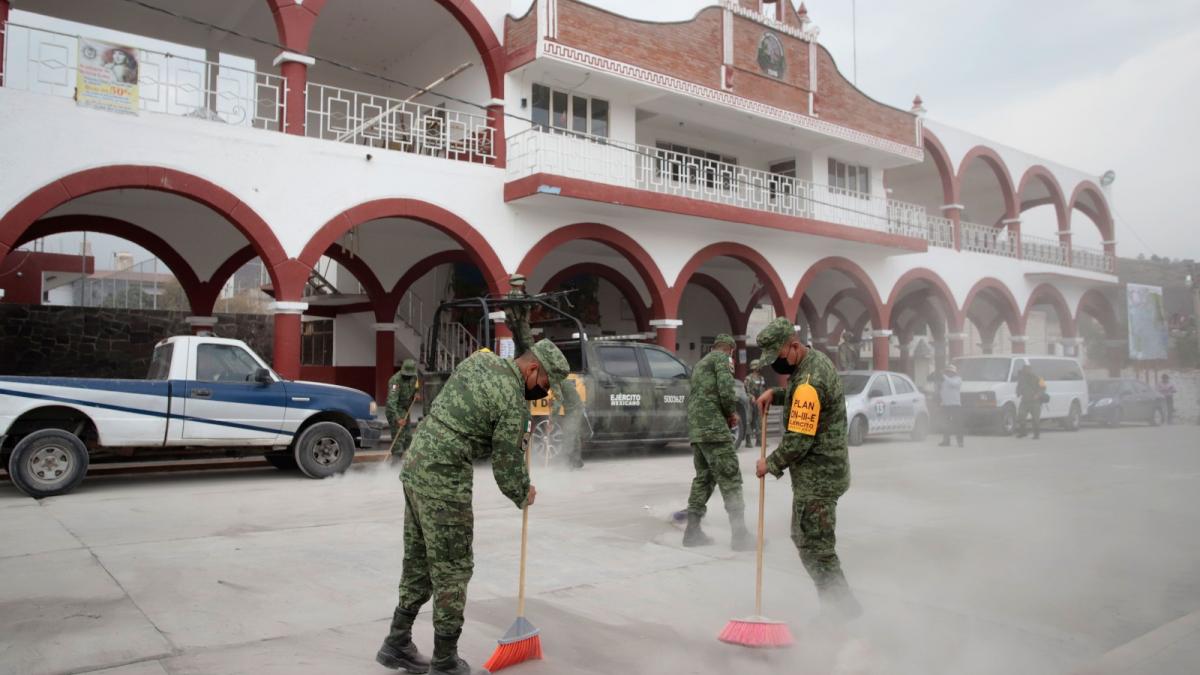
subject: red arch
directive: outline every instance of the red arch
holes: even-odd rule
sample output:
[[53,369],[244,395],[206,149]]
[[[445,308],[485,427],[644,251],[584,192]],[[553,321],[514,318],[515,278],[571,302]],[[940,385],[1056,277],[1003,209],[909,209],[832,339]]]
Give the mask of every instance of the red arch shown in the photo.
[[[735,335],[743,335],[746,328],[746,316],[741,311],[731,293],[720,281],[704,273],[693,273],[687,283],[693,284],[708,291],[720,304],[727,317],[731,333]],[[680,292],[679,302],[681,303],[683,292]]]
[[497,255],[483,235],[456,214],[424,201],[404,198],[384,198],[357,205],[337,215],[318,230],[306,245],[298,258],[300,263],[311,269],[334,243],[353,228],[373,220],[384,218],[403,218],[415,220],[439,230],[452,238],[466,251],[471,261],[481,270],[491,292],[496,293],[507,287],[507,274]]
[[753,271],[770,295],[777,314],[783,316],[790,316],[794,314],[790,305],[790,299],[782,282],[774,268],[760,253],[745,245],[728,242],[722,242],[709,245],[697,252],[684,266],[672,287],[674,307],[676,311],[687,283],[706,262],[718,257],[729,257],[740,261]]
[[957,331],[961,329],[962,314],[955,302],[953,293],[943,279],[935,272],[926,268],[914,268],[901,276],[894,284],[887,301],[888,323],[892,320],[890,315],[899,301],[906,286],[917,281],[924,281],[928,283],[941,305],[942,310],[953,331]]
[[958,186],[957,179],[950,156],[941,142],[935,134],[927,129],[922,128],[922,137],[924,148],[933,161],[938,172],[942,187],[943,195],[943,204],[947,205],[957,203],[958,197]]
[[869,300],[860,289],[856,287],[842,289],[833,294],[826,304],[826,314],[829,314],[832,309],[836,307],[844,300],[848,298],[852,299],[864,307],[865,310],[869,310]]
[[351,255],[349,251],[339,245],[334,245],[327,250],[325,255],[338,263],[351,273],[363,287],[373,308],[376,312],[376,319],[380,322],[389,322],[394,320],[394,311],[390,316],[385,313],[381,315],[380,311],[386,300],[387,291],[383,287],[375,274],[361,257]]
[[799,299],[803,297],[815,279],[823,272],[831,270],[839,271],[850,279],[858,288],[864,292],[870,301],[867,305],[867,310],[873,326],[881,326],[885,325],[883,318],[885,310],[879,294],[869,276],[860,266],[846,258],[834,256],[822,259],[809,268],[801,279],[792,297],[798,307]]
[[405,294],[415,282],[438,266],[449,264],[469,263],[476,264],[466,250],[447,250],[430,255],[411,266],[401,277],[386,295],[385,300],[376,310],[378,314],[387,318],[380,319],[381,322],[389,322],[394,320],[399,304]]
[[[518,272],[528,277],[532,276],[538,265],[549,253],[558,247],[574,240],[587,240],[605,244],[625,257],[634,267],[648,289],[651,299],[651,312],[657,316],[667,310],[665,302],[668,292],[665,281],[653,258],[630,236],[609,226],[596,223],[578,223],[554,230],[536,243],[526,254],[518,267]],[[659,318],[677,318],[672,315]]]
[[[1112,216],[1105,197],[1100,187],[1093,182],[1084,180],[1075,187],[1068,203],[1068,210],[1078,208],[1094,220],[1096,225],[1100,230],[1105,242],[1115,239]],[[1097,211],[1085,202],[1080,201],[1083,195],[1090,193],[1095,198]]]
[[1076,337],[1076,324],[1068,303],[1057,287],[1047,283],[1042,283],[1035,288],[1028,299],[1023,315],[1022,322],[1027,326],[1030,313],[1035,306],[1042,304],[1049,304],[1053,306],[1059,320],[1062,337]]
[[645,305],[640,294],[634,285],[623,275],[618,271],[610,266],[593,262],[585,262],[571,265],[560,270],[548,279],[542,286],[543,291],[558,288],[564,283],[581,276],[593,276],[606,280],[618,289],[629,305],[634,315],[636,324],[639,331],[649,331],[649,322],[648,309]]
[[1121,325],[1116,312],[1108,298],[1102,293],[1095,289],[1088,289],[1081,298],[1075,314],[1074,320],[1077,325],[1085,313],[1096,319],[1105,330],[1108,339],[1121,339],[1126,336],[1122,334]]
[[960,163],[956,178],[958,191],[956,203],[961,203],[962,196],[961,192],[964,174],[969,168],[973,160],[978,159],[991,169],[1000,184],[1001,191],[1005,206],[1004,218],[1016,218],[1019,214],[1019,208],[1016,201],[1016,192],[1013,180],[1008,168],[998,153],[987,146],[977,145],[965,154]]
[[992,302],[993,306],[997,309],[1000,320],[1008,324],[1010,332],[1014,335],[1023,335],[1025,327],[1022,314],[1013,294],[1003,283],[994,278],[988,277],[977,282],[968,293],[963,303],[961,313],[965,324],[976,297],[986,291],[990,291],[989,295],[1000,302]]
[[[1022,177],[1016,191],[1018,202],[1018,208],[1022,213],[1026,208],[1027,202],[1021,201],[1021,197],[1026,187],[1031,181],[1038,180],[1044,185],[1049,193],[1049,203],[1053,204],[1055,208],[1059,232],[1070,230],[1069,215],[1065,197],[1060,184],[1052,172],[1042,165],[1035,165],[1028,168]],[[1028,208],[1046,203],[1042,200],[1030,200]]]
[[[266,262],[275,287],[294,294],[297,300],[303,287],[303,278],[297,283],[297,275],[288,273],[287,256],[271,228],[256,212],[228,191],[198,176],[163,167],[132,165],[115,165],[84,170],[58,179],[28,195],[0,219],[0,255],[4,255],[34,222],[53,209],[82,196],[116,189],[146,189],[174,194],[204,205],[222,216],[247,238],[259,256]],[[281,281],[288,283],[286,287],[281,286]]]
[[217,299],[226,282],[243,266],[258,256],[256,250],[251,246],[247,245],[237,251],[224,261],[211,276],[208,281],[200,282],[197,305],[191,310],[199,315],[210,315],[214,310]]

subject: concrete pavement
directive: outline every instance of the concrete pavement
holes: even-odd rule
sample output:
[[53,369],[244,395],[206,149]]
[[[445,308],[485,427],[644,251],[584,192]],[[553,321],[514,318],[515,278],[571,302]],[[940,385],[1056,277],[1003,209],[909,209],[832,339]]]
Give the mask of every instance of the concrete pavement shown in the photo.
[[[839,508],[839,552],[868,614],[841,632],[812,627],[816,596],[788,538],[788,483],[768,479],[766,614],[789,622],[799,644],[788,652],[748,652],[714,639],[727,620],[753,611],[753,553],[732,554],[718,495],[704,524],[719,544],[686,550],[668,516],[685,502],[692,461],[683,447],[655,454],[617,453],[593,459],[581,473],[534,468],[540,499],[531,512],[529,618],[542,629],[547,661],[520,666],[524,673],[1117,673],[1197,673],[1194,611],[1200,610],[1200,452],[1191,426],[1046,433],[1040,442],[971,436],[965,449],[878,439],[853,450],[854,485]],[[318,483],[273,470],[87,479],[75,494],[34,502],[5,485],[0,492],[0,672],[141,675],[168,673],[387,673],[372,661],[392,610],[400,567],[403,498],[393,470],[361,465],[345,476]],[[476,571],[461,652],[478,667],[513,618],[520,513],[498,493],[485,466],[476,475]],[[429,652],[432,638],[427,609],[418,621],[417,640]],[[749,503],[758,489],[750,474],[755,452],[742,451]]]

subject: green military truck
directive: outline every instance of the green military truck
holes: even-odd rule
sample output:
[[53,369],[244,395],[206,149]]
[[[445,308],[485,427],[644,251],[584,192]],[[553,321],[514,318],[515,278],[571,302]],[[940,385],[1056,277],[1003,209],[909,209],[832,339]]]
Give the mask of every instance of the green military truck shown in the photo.
[[[493,297],[446,302],[438,307],[424,349],[423,400],[432,402],[456,363],[478,348],[497,348],[491,321],[502,316],[504,308],[512,303],[530,304],[533,330],[552,340],[563,352],[571,366],[570,378],[584,403],[585,415],[580,441],[584,451],[610,447],[665,447],[668,443],[688,441],[687,408],[691,369],[665,348],[639,341],[634,336],[589,338],[579,320],[565,310],[565,293],[530,296],[525,298]],[[537,461],[550,462],[563,451],[562,428],[555,422],[550,398],[530,402],[533,418],[532,445]],[[739,420],[746,420],[751,406],[739,381],[737,385]],[[473,330],[447,319],[457,311],[469,310]],[[730,430],[738,447],[743,442],[745,425],[740,423]]]

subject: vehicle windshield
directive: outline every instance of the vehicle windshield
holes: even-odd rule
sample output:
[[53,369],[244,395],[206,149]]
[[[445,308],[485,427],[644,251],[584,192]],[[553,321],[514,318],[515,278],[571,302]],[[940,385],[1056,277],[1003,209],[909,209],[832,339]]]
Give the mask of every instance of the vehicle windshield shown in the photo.
[[1088,383],[1088,391],[1090,397],[1105,396],[1111,396],[1117,394],[1120,388],[1120,380],[1106,380],[1104,381],[1093,381]]
[[999,357],[995,358],[980,358],[958,359],[954,361],[962,381],[1003,382],[1008,381],[1011,361],[1008,357]]
[[843,391],[845,395],[856,395],[862,393],[870,379],[870,375],[858,373],[840,374],[843,386]]
[[146,378],[148,380],[165,380],[169,379],[173,348],[173,344],[164,344],[155,348],[149,366]]

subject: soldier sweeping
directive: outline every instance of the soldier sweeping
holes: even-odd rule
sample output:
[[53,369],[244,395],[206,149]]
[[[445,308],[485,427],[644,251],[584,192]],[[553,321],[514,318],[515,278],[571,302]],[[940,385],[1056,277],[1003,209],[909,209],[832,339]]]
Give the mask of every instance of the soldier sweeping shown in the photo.
[[405,359],[399,371],[389,379],[386,415],[393,439],[391,454],[393,458],[401,458],[412,441],[412,427],[410,423],[410,413],[414,401],[420,400],[417,365],[414,359]]
[[698,362],[692,372],[687,407],[689,437],[693,450],[695,473],[688,502],[687,525],[683,539],[683,546],[698,546],[712,543],[712,539],[703,532],[700,525],[715,487],[719,486],[731,526],[732,534],[731,547],[735,550],[752,550],[756,545],[745,525],[741,475],[730,429],[737,421],[737,402],[731,355],[736,346],[732,337],[722,334],[717,337],[712,351]]
[[[457,655],[457,645],[462,629],[467,587],[473,571],[473,523],[472,498],[473,462],[490,458],[497,486],[519,508],[533,504],[536,494],[525,467],[522,441],[529,422],[529,401],[542,398],[567,375],[568,362],[559,349],[546,339],[511,361],[488,351],[476,352],[457,366],[417,430],[401,471],[405,497],[404,561],[398,601],[389,633],[375,659],[382,665],[415,673],[431,672],[435,675],[469,675],[471,667]],[[433,597],[434,650],[432,662],[418,651],[411,638],[411,628],[419,609]]]
[[846,581],[835,548],[836,507],[838,499],[849,487],[849,473],[845,402],[840,379],[832,362],[823,354],[805,347],[796,336],[792,323],[783,317],[774,320],[757,335],[757,343],[762,350],[762,361],[772,360],[771,367],[775,372],[789,376],[788,387],[768,389],[757,401],[764,413],[769,405],[783,405],[787,427],[779,447],[766,458],[758,461],[755,474],[760,478],[769,473],[779,478],[785,470],[790,471],[793,491],[792,537],[804,566],[814,581],[820,598],[822,617],[837,620],[851,619],[861,614],[861,609]]
[[[750,370],[743,382],[744,389],[750,401],[756,401],[765,389],[765,380],[759,371],[762,365],[760,359],[753,359],[750,365]],[[761,426],[764,421],[756,406],[752,406],[747,425],[746,442],[748,446],[754,447],[758,446]]]

